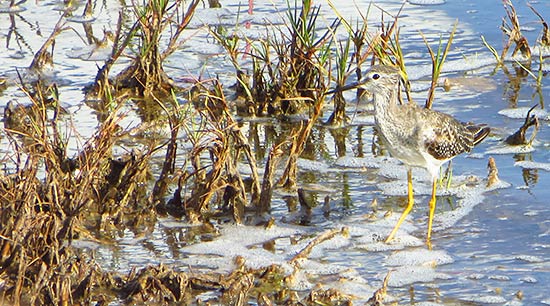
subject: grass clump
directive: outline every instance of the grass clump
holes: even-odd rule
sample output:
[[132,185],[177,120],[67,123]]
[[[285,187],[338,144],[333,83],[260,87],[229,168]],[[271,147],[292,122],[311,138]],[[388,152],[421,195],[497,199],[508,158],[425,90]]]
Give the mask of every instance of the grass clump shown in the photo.
[[444,49],[442,45],[442,40],[440,37],[437,53],[435,53],[429,45],[426,36],[422,35],[424,41],[428,49],[432,62],[432,70],[430,88],[428,93],[428,97],[425,104],[425,108],[431,109],[435,95],[435,91],[442,68],[451,46],[453,38],[457,28],[458,22],[455,22]]
[[[179,0],[172,3],[166,0],[147,0],[141,4],[132,1],[133,14],[135,22],[127,31],[122,31],[124,16],[122,12],[120,14],[118,28],[115,38],[115,42],[111,56],[99,71],[91,91],[101,97],[111,94],[113,88],[118,90],[129,89],[132,95],[149,98],[155,96],[166,97],[171,95],[171,91],[178,89],[163,69],[163,61],[176,50],[180,43],[179,39],[183,31],[188,25],[200,0],[194,0],[186,7],[187,1]],[[108,79],[110,69],[128,47],[132,48],[133,58],[129,66],[117,75],[112,82]],[[166,47],[162,49],[161,42],[167,30],[170,34]],[[121,35],[126,32],[126,36]]]
[[[212,34],[227,52],[231,62],[237,71],[237,94],[244,98],[244,106],[238,108],[243,114],[259,116],[271,115],[277,116],[308,112],[310,116],[315,108],[315,104],[323,100],[323,94],[328,86],[326,74],[332,39],[330,34],[338,22],[336,19],[327,30],[319,35],[317,26],[320,9],[309,0],[295,1],[293,5],[287,1],[288,9],[284,16],[286,27],[276,28],[264,38],[256,42],[241,38],[235,33],[229,34],[225,29],[218,27],[211,30]],[[251,76],[246,75],[238,59],[238,55],[243,53],[252,57],[252,71]],[[251,51],[239,51],[239,44],[242,40]]]

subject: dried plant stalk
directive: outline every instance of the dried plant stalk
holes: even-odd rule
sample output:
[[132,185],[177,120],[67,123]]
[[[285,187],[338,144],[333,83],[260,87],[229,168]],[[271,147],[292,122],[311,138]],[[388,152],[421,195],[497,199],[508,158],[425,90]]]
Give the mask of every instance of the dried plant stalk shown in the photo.
[[340,229],[334,229],[324,232],[308,243],[308,245],[295,255],[288,263],[295,265],[299,259],[303,258],[307,258],[315,246],[319,245],[321,243],[334,237],[339,234],[344,235],[348,235],[348,228],[344,227]]
[[271,207],[271,202],[273,191],[273,176],[280,158],[284,152],[281,147],[286,144],[286,142],[280,143],[282,144],[275,145],[271,148],[270,152],[266,161],[265,169],[262,183],[261,190],[260,198],[257,211],[258,214],[262,214],[268,212]]
[[493,186],[499,182],[500,181],[498,177],[498,169],[496,165],[496,163],[493,157],[489,157],[488,162],[488,174],[486,187],[488,188]]
[[[505,142],[510,145],[531,145],[535,138],[539,127],[539,123],[538,119],[535,115],[531,115],[532,111],[538,106],[536,105],[531,107],[527,113],[523,124],[515,133],[509,136],[505,140]],[[534,129],[529,140],[526,139],[526,134],[530,126],[534,126]]]
[[507,17],[511,24],[510,26],[504,18],[503,19],[501,29],[508,36],[508,40],[502,51],[500,58],[504,59],[512,43],[516,45],[512,53],[512,57],[516,55],[518,51],[529,61],[531,60],[531,50],[529,46],[528,42],[521,32],[519,20],[516,12],[515,8],[510,0],[503,0],[503,2]]
[[550,47],[550,30],[548,24],[539,12],[535,10],[535,8],[528,2],[527,1],[527,5],[540,20],[542,25],[543,25],[543,29],[541,34],[540,37],[540,42],[542,46]]

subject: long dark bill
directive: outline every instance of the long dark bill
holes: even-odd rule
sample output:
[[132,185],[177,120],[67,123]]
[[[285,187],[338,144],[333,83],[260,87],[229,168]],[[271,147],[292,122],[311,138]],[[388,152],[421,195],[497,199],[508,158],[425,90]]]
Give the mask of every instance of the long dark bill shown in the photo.
[[326,94],[333,94],[337,92],[340,92],[345,91],[351,89],[357,88],[358,86],[362,85],[362,82],[355,82],[343,86],[341,87],[337,87],[334,89],[327,91]]

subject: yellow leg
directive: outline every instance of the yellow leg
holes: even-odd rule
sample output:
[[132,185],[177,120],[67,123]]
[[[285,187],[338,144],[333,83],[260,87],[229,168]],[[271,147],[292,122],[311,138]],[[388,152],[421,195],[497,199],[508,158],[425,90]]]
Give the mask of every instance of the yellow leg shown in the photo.
[[412,181],[412,170],[408,169],[407,173],[408,187],[408,202],[406,207],[394,228],[390,234],[385,241],[387,243],[391,241],[394,237],[401,224],[412,209],[414,204],[414,199]]
[[428,222],[427,243],[428,245],[431,249],[431,235],[433,219],[435,211],[436,205],[436,185],[437,187],[436,179],[434,179],[432,183],[432,193],[431,198],[429,204],[429,217]]

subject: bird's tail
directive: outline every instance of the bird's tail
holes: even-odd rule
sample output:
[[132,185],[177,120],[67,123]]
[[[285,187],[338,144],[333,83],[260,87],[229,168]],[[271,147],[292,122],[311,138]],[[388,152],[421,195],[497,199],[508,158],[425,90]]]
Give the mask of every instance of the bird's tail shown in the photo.
[[472,134],[474,136],[473,140],[473,144],[474,146],[478,144],[486,138],[489,135],[491,128],[484,124],[478,124],[478,125],[470,123],[467,123],[465,126]]

